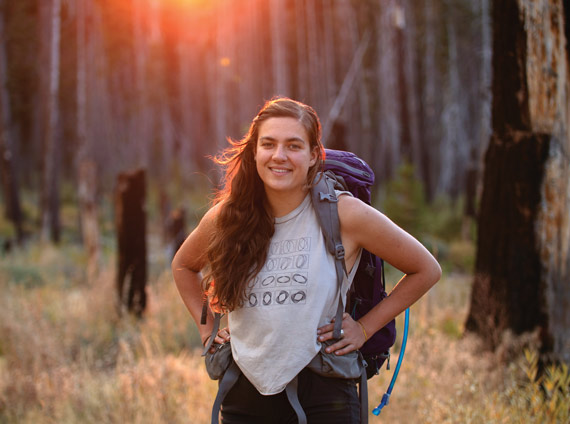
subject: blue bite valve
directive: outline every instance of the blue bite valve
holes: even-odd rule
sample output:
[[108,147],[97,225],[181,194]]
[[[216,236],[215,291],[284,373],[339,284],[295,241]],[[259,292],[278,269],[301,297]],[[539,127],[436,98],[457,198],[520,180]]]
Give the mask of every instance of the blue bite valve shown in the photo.
[[388,405],[389,401],[390,394],[386,393],[385,393],[382,398],[381,403],[375,408],[372,410],[373,415],[378,416],[384,406]]

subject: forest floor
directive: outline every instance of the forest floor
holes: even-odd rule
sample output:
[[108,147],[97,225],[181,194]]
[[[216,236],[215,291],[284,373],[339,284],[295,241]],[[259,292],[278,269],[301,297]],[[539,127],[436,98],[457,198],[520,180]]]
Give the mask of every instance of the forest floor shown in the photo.
[[[179,297],[171,277],[166,256],[161,249],[151,249],[151,276],[148,287],[149,305],[144,319],[139,321],[129,318],[118,319],[115,308],[114,264],[108,253],[96,282],[84,282],[85,258],[79,249],[37,244],[0,258],[0,423],[18,423],[207,423],[217,384],[209,380],[200,357],[200,342],[194,325]],[[467,314],[472,279],[470,275],[447,272],[429,294],[412,307],[410,330],[404,361],[389,404],[378,417],[370,415],[370,423],[476,423],[563,422],[552,413],[570,405],[568,391],[561,397],[545,397],[529,377],[537,369],[532,357],[533,337],[509,338],[496,353],[484,352],[477,337],[464,334],[463,324]],[[402,333],[403,317],[398,317],[399,337],[393,352],[391,372],[384,370],[369,382],[370,410],[379,403],[395,368]],[[391,271],[389,281],[393,284],[399,277]]]

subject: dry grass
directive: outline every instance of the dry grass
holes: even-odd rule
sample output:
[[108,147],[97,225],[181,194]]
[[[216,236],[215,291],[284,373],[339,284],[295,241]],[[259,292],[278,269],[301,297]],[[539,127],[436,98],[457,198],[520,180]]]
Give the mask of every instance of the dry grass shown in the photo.
[[[217,384],[208,379],[197,348],[199,341],[191,320],[179,298],[163,259],[155,262],[149,289],[150,307],[143,322],[117,319],[114,308],[113,265],[108,263],[96,282],[89,285],[83,282],[84,257],[70,250],[59,250],[49,246],[36,246],[0,259],[0,423],[207,423]],[[482,353],[477,339],[461,335],[470,292],[470,276],[447,275],[432,292],[413,307],[411,318],[412,323],[406,356],[390,402],[379,417],[371,416],[371,423],[469,423],[564,422],[564,415],[555,416],[556,411],[569,410],[568,370],[552,369],[550,377],[538,382],[532,378],[537,363],[531,358],[512,357],[523,350],[518,340],[513,340],[498,354]],[[370,382],[370,409],[379,402],[391,376],[391,372],[384,371]],[[525,346],[532,346],[532,337],[528,338]],[[391,367],[395,367],[396,348]]]

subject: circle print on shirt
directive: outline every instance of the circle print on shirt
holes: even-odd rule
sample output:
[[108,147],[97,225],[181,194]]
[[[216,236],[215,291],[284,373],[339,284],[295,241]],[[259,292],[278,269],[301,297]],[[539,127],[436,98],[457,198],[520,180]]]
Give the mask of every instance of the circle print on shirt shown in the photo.
[[306,299],[306,292],[303,290],[298,290],[291,295],[291,299],[294,304],[303,303],[305,303]]

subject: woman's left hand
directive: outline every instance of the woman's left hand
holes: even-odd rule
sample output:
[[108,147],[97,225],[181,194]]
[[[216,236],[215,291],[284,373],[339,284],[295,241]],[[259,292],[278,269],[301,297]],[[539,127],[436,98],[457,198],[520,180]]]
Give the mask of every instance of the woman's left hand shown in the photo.
[[[352,319],[352,317],[346,311],[343,315],[342,330],[344,335],[337,342],[326,348],[326,352],[329,353],[333,352],[337,355],[343,355],[360,348],[365,342],[365,336],[360,324]],[[334,319],[333,322],[317,329],[318,341],[323,342],[327,340],[333,339]]]

